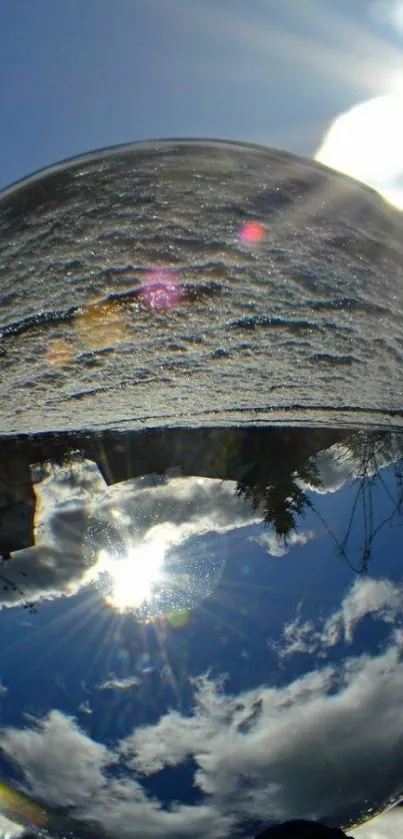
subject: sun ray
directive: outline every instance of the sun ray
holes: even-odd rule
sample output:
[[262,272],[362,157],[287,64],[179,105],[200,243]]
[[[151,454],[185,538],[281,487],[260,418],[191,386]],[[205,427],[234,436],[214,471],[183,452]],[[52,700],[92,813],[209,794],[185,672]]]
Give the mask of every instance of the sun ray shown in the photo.
[[[81,647],[81,651],[82,655],[77,659],[74,666],[76,666],[78,661],[84,657],[85,651],[89,645],[94,652],[91,658],[91,664],[86,670],[86,680],[89,681],[90,677],[94,671],[97,664],[105,651],[112,651],[113,648],[112,639],[121,620],[121,615],[117,613],[113,614],[106,612],[100,607],[99,623],[97,623],[92,632],[87,636],[85,647]],[[99,643],[94,643],[99,636]]]
[[[76,624],[77,617],[83,612],[85,617],[88,612],[88,608],[87,604],[80,603],[71,605],[67,611],[53,619],[39,628],[34,628],[28,637],[17,641],[0,652],[0,661],[9,655],[13,655],[30,644],[35,644],[44,635],[49,633],[49,631],[59,627],[65,623],[69,625],[72,621]],[[40,610],[41,604],[44,605],[50,601],[47,599],[38,599],[35,603]]]
[[175,695],[179,704],[180,698],[180,691],[172,667],[170,663],[162,640],[163,636],[156,622],[153,627],[160,653],[164,661],[164,666],[167,673],[169,677],[169,682]]
[[[88,622],[93,619],[93,614],[88,608],[88,602],[85,606],[85,610],[80,622],[74,621],[70,627],[70,631],[66,633],[63,633],[59,640],[51,645],[46,649],[46,653],[42,653],[40,661],[41,667],[45,661],[46,661],[63,645],[65,645],[67,641],[71,641],[79,633],[80,633]],[[23,678],[19,681],[25,681],[31,677],[37,671],[38,663],[35,659],[32,667],[25,670],[23,674]],[[65,617],[70,619],[69,624],[71,623],[71,612],[69,611]],[[49,633],[49,623],[44,629]],[[89,637],[87,633],[85,636],[87,642]]]

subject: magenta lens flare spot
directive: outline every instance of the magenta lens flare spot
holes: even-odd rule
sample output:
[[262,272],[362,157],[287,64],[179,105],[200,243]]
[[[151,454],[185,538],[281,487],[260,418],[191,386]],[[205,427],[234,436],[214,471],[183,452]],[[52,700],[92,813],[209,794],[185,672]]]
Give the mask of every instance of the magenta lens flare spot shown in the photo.
[[144,280],[144,287],[140,295],[141,302],[149,308],[155,310],[162,310],[172,308],[181,299],[181,286],[178,275],[174,271],[168,270],[152,270],[146,273]]
[[250,220],[244,223],[241,227],[239,233],[239,237],[242,243],[246,245],[253,245],[259,243],[262,239],[264,235],[264,228],[262,224],[257,221]]

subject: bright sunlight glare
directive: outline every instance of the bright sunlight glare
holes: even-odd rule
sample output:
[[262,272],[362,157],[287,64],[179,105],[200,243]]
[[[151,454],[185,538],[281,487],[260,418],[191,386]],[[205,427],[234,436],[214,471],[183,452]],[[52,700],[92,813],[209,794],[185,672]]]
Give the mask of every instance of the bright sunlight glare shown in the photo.
[[315,155],[315,159],[328,166],[361,181],[377,190],[387,201],[403,210],[403,93],[400,91],[368,100],[357,105],[341,115],[334,121]]
[[103,593],[108,603],[118,611],[124,611],[138,608],[152,598],[154,588],[162,578],[162,571],[165,555],[165,543],[157,540],[136,545],[128,544],[125,556],[111,554],[105,550],[100,550],[99,559],[96,569],[97,575],[103,579]]

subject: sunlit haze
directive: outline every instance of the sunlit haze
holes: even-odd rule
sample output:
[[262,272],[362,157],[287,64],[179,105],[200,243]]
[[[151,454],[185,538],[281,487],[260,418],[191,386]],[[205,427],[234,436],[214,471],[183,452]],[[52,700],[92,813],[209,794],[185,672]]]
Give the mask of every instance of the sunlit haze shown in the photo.
[[398,92],[368,100],[355,106],[337,118],[331,126],[315,156],[318,161],[366,183],[381,193],[385,199],[399,208],[403,208],[403,93]]

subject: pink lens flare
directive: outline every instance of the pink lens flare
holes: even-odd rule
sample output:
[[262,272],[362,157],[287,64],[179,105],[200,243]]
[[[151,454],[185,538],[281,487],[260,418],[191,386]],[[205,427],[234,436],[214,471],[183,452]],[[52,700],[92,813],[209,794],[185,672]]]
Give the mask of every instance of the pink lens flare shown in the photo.
[[161,310],[171,308],[180,300],[182,293],[178,275],[174,271],[165,269],[159,270],[152,270],[147,273],[144,279],[144,287],[139,296],[143,304],[149,308],[155,310]]
[[252,220],[243,223],[239,232],[239,236],[242,243],[247,245],[251,245],[256,244],[261,241],[264,235],[265,230],[263,225],[257,221]]

